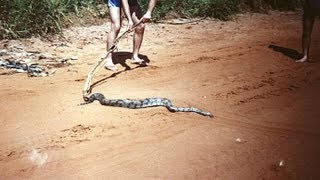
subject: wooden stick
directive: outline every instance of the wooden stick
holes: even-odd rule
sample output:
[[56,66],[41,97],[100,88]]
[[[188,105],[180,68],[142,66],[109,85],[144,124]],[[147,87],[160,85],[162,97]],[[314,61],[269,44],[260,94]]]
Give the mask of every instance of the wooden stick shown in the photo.
[[96,66],[93,66],[89,72],[86,80],[85,83],[83,90],[83,97],[85,101],[87,100],[89,95],[91,92],[91,85],[92,79],[94,75],[97,71],[98,67],[101,67],[102,62],[104,62],[106,58],[109,54],[110,53],[114,51],[114,49],[110,49],[107,54],[106,57],[100,59],[95,65]]
[[[87,101],[91,92],[91,88],[92,82],[91,84],[94,75],[97,71],[101,65],[106,59],[106,57],[116,49],[116,46],[120,39],[126,34],[132,31],[132,30],[129,29],[124,32],[117,38],[109,49],[108,48],[107,55],[103,58],[102,58],[93,66],[89,72],[86,80],[84,86],[82,93],[83,93],[83,97],[84,101]],[[138,23],[133,26],[132,29],[137,27],[137,26],[143,22],[142,18]]]

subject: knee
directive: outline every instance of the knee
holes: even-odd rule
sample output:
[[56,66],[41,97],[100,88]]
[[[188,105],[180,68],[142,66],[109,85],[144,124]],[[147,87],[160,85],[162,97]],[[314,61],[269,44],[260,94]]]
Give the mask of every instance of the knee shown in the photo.
[[145,28],[145,24],[143,23],[141,24],[140,24],[135,28],[135,32],[138,33],[142,34],[144,32]]
[[111,31],[117,33],[119,32],[121,28],[121,24],[119,23],[112,23],[111,27]]

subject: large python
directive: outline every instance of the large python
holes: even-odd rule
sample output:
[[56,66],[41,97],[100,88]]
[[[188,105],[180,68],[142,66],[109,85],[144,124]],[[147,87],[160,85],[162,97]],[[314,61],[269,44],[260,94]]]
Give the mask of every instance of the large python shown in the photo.
[[178,107],[174,106],[172,102],[169,99],[165,98],[148,98],[140,100],[122,99],[107,99],[103,94],[99,93],[95,93],[85,98],[85,102],[79,105],[83,105],[91,103],[95,101],[95,100],[99,101],[101,105],[109,106],[113,106],[127,108],[134,109],[151,107],[162,106],[166,107],[170,112],[194,112],[204,116],[207,116],[212,118],[214,116],[209,112],[203,111],[197,108],[193,107]]

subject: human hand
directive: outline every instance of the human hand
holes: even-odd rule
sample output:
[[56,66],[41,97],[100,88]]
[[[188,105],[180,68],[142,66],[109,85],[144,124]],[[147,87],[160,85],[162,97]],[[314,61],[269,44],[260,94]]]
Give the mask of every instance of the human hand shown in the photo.
[[141,19],[142,22],[145,23],[152,21],[151,20],[151,14],[152,13],[148,12],[146,13],[145,13]]

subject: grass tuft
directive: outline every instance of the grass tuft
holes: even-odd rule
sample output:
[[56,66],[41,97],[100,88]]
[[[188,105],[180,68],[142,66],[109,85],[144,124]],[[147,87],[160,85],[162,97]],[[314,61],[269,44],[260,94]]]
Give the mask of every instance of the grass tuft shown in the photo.
[[[36,35],[43,36],[51,34],[61,33],[62,29],[69,22],[73,22],[67,18],[75,16],[79,18],[86,18],[89,13],[95,17],[106,17],[106,13],[101,12],[99,7],[106,7],[105,0],[0,0],[0,39],[12,39],[28,37]],[[243,12],[251,11],[254,12],[264,12],[270,9],[283,10],[293,10],[302,6],[302,0],[158,0],[153,16],[157,20],[163,18],[167,18],[171,16],[176,17],[192,18],[197,17],[210,17],[228,21],[232,15]],[[144,12],[147,8],[149,0],[139,0]]]

